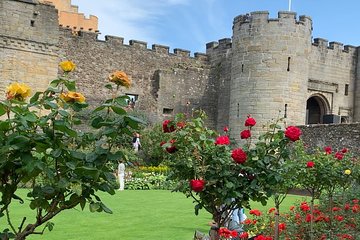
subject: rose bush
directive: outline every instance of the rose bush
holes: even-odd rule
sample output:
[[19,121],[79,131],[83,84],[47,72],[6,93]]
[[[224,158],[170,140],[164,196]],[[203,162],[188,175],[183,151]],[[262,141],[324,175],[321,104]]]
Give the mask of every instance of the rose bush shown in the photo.
[[[205,127],[204,122],[205,116],[204,112],[200,112],[187,120],[184,115],[180,114],[173,120],[166,120],[163,124],[163,131],[170,135],[169,139],[173,139],[172,144],[168,141],[162,145],[165,150],[171,146],[175,146],[177,151],[171,154],[170,168],[171,168],[169,179],[179,182],[176,191],[183,192],[186,196],[194,198],[195,204],[195,214],[203,208],[212,214],[217,227],[225,227],[231,212],[236,208],[249,207],[249,200],[261,202],[265,205],[268,198],[279,191],[280,185],[282,191],[286,192],[290,183],[285,184],[285,175],[291,172],[289,157],[289,147],[297,136],[291,135],[293,139],[286,137],[285,132],[277,123],[271,124],[265,134],[261,135],[259,139],[255,144],[251,144],[251,137],[246,138],[247,143],[242,148],[232,145],[226,130],[224,135],[219,136],[216,132]],[[255,119],[249,116],[244,124],[249,132],[256,123]],[[219,239],[219,233],[213,230],[212,238]],[[177,122],[186,122],[185,126],[181,128],[177,127]]]
[[[50,231],[53,227],[51,219],[64,210],[79,206],[83,210],[87,204],[92,212],[111,212],[99,198],[98,191],[114,194],[115,180],[112,167],[120,158],[124,157],[123,153],[116,148],[125,134],[131,134],[133,130],[138,128],[139,120],[127,114],[125,110],[127,97],[118,95],[111,84],[106,87],[112,91],[113,98],[107,100],[91,112],[89,131],[79,131],[81,120],[77,118],[77,114],[88,107],[85,96],[76,91],[75,82],[69,79],[69,75],[76,65],[69,61],[65,61],[59,64],[65,75],[53,80],[45,91],[37,92],[27,101],[30,96],[30,89],[27,85],[20,83],[12,83],[7,90],[7,99],[0,102],[0,140],[1,144],[0,153],[0,189],[1,193],[0,208],[0,218],[2,223],[7,222],[7,228],[2,224],[5,229],[0,229],[0,235],[2,239],[14,238],[20,240],[35,232],[42,234],[47,227]],[[13,201],[17,201],[34,210],[35,218],[25,218],[14,221],[9,210]],[[16,193],[20,184],[29,186],[27,197],[30,206],[25,205],[23,199]],[[124,83],[120,82],[116,89]],[[21,224],[16,227],[15,222]]]

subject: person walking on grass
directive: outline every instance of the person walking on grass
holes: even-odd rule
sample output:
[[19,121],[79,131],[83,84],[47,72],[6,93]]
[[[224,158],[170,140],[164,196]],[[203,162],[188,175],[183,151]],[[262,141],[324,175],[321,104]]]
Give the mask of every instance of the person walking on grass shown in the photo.
[[118,164],[117,172],[119,181],[119,189],[117,190],[121,191],[124,190],[124,185],[125,169],[125,165],[121,159]]

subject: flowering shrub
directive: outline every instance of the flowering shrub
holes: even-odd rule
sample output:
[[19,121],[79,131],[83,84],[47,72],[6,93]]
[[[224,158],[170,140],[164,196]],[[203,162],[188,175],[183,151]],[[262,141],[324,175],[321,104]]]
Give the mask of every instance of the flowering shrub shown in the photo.
[[[224,227],[232,210],[239,207],[249,207],[249,200],[259,201],[265,204],[269,196],[277,192],[279,186],[285,185],[284,175],[289,173],[292,168],[283,166],[290,164],[288,147],[300,134],[300,130],[296,131],[298,135],[292,134],[290,138],[285,136],[284,131],[276,124],[271,124],[268,130],[253,147],[250,143],[251,128],[256,124],[256,120],[249,116],[245,122],[248,143],[243,148],[230,146],[229,135],[218,136],[216,132],[211,130],[204,126],[205,113],[199,112],[197,116],[187,119],[179,113],[173,121],[167,120],[163,122],[163,131],[171,135],[172,143],[168,142],[162,145],[164,149],[174,145],[178,151],[171,153],[170,166],[171,170],[169,178],[178,182],[177,190],[194,199],[195,203],[195,214],[203,208],[212,214],[214,220],[219,228]],[[176,123],[187,121],[184,127],[178,128]]]
[[[327,203],[322,201],[311,210],[311,203],[304,201],[295,206],[290,207],[289,211],[280,215],[280,224],[278,225],[279,233],[279,239],[292,239],[296,240],[311,239],[330,239],[357,239],[360,229],[360,208],[358,199],[353,199],[351,200],[338,202],[333,208],[329,207]],[[251,232],[262,232],[262,236],[271,236],[274,231],[275,224],[275,212],[270,209],[267,214],[254,215],[245,222],[246,231]],[[310,225],[313,221],[313,226]]]
[[[132,128],[137,128],[139,122],[136,118],[129,116],[124,109],[127,97],[117,96],[111,85],[106,86],[113,91],[112,98],[107,100],[93,111],[91,115],[91,124],[92,130],[88,132],[80,132],[76,127],[82,122],[75,115],[88,107],[85,97],[76,90],[75,82],[69,79],[69,75],[75,68],[75,64],[69,61],[65,61],[59,64],[65,75],[51,82],[49,87],[43,92],[37,92],[27,101],[31,91],[27,85],[19,83],[12,83],[7,90],[7,100],[0,102],[0,127],[1,131],[0,138],[1,143],[0,156],[0,189],[1,193],[0,210],[0,218],[6,218],[9,229],[0,229],[0,236],[5,239],[12,235],[15,239],[24,239],[40,227],[51,230],[54,224],[49,221],[62,211],[80,206],[83,210],[88,203],[91,212],[111,212],[100,199],[96,192],[101,191],[114,195],[115,179],[110,166],[124,156],[122,152],[114,148],[125,133],[131,133]],[[26,184],[30,186],[27,198],[30,202],[29,207],[34,210],[36,217],[14,221],[9,210],[14,200],[24,202],[17,194],[18,184]],[[21,224],[15,227],[15,222]]]

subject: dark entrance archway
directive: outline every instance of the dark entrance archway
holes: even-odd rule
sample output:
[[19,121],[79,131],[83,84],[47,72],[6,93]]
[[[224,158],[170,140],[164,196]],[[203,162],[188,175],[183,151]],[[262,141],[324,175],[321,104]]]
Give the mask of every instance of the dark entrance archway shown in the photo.
[[323,116],[329,112],[329,105],[325,97],[320,95],[316,95],[311,97],[307,100],[306,111],[306,124],[319,124],[323,123]]

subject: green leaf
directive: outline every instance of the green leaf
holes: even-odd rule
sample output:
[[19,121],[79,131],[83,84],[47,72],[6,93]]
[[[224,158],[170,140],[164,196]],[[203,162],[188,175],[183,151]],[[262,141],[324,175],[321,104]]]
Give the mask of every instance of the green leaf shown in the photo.
[[95,212],[99,210],[101,208],[99,203],[92,202],[89,204],[89,208],[91,212]]
[[7,121],[0,121],[0,131],[5,131],[9,130],[10,126],[10,125],[9,121],[5,120]]
[[86,204],[86,199],[84,198],[80,198],[79,201],[81,209],[84,210],[84,208]]
[[127,113],[123,108],[114,106],[111,106],[111,108],[116,114],[121,115],[126,115]]
[[75,81],[65,81],[64,84],[66,86],[69,91],[74,91],[72,92],[76,91]]
[[112,84],[107,84],[106,83],[105,88],[112,90],[113,90],[113,88]]
[[60,110],[58,111],[61,116],[66,117],[70,116],[70,115],[67,111],[63,110]]
[[75,158],[80,160],[84,160],[86,158],[86,154],[80,151],[70,151],[71,156]]
[[43,94],[41,92],[37,92],[30,98],[29,102],[30,100],[30,104],[32,104],[38,101],[40,94]]
[[49,231],[52,231],[54,227],[54,223],[52,222],[47,222],[45,227],[48,228]]
[[47,110],[52,109],[58,109],[58,105],[56,103],[46,100],[44,103],[44,105],[45,109],[49,109]]
[[198,215],[199,214],[199,210],[203,208],[202,207],[200,204],[196,204],[198,205],[195,205],[194,210],[195,208],[195,215]]
[[33,122],[33,123],[37,121],[38,117],[38,116],[31,112],[30,112],[28,113],[24,116],[24,119],[29,122]]
[[56,79],[52,81],[51,80],[50,86],[55,87],[57,87],[59,84],[60,83],[64,80],[60,79]]
[[75,183],[70,186],[70,187],[72,191],[76,193],[77,196],[81,196],[82,194],[82,188],[81,184],[77,183]]
[[0,116],[4,115],[7,111],[6,109],[8,108],[4,105],[5,104],[0,103]]
[[100,201],[100,205],[102,209],[103,211],[104,209],[104,212],[111,214],[113,213],[111,209],[110,209],[101,202]]
[[93,112],[97,112],[102,110],[107,106],[100,106],[98,107],[93,110]]
[[98,116],[94,118],[91,123],[91,126],[97,129],[102,127],[104,125],[100,124],[105,120],[100,116]]

